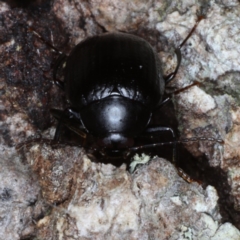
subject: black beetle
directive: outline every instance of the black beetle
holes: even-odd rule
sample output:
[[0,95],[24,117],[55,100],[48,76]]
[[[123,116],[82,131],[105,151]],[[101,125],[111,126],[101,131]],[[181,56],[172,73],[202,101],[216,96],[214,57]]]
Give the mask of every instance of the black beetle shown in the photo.
[[[103,154],[110,156],[119,156],[141,148],[146,148],[156,146],[156,144],[150,144],[136,147],[133,140],[141,136],[148,136],[161,131],[170,131],[174,139],[175,137],[172,128],[159,126],[155,127],[149,127],[148,125],[154,110],[162,106],[165,102],[163,98],[165,87],[174,77],[178,70],[181,60],[181,54],[180,49],[191,35],[199,22],[202,18],[200,16],[192,30],[176,51],[178,62],[177,66],[174,72],[164,77],[162,72],[161,63],[156,53],[149,43],[140,37],[124,33],[106,33],[99,36],[91,37],[79,43],[72,51],[66,60],[65,78],[64,82],[56,80],[56,76],[61,60],[57,64],[54,71],[54,75],[55,83],[64,88],[71,107],[64,111],[53,109],[51,111],[54,116],[59,122],[59,126],[63,124],[84,138],[90,135],[94,137],[98,149]],[[56,129],[55,140],[59,140],[59,128]]]

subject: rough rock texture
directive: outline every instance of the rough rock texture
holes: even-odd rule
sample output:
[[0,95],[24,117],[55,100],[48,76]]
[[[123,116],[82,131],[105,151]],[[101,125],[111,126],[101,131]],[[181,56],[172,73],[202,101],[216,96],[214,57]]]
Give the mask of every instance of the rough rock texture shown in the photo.
[[[221,218],[217,203],[218,196],[215,189],[209,185],[205,190],[197,183],[189,184],[179,177],[177,171],[168,161],[155,157],[149,164],[139,168],[131,176],[126,170],[125,164],[118,168],[110,165],[92,163],[80,149],[75,147],[51,146],[47,144],[35,144],[29,148],[26,159],[38,177],[44,199],[50,204],[54,204],[51,214],[38,221],[38,238],[43,239],[168,239],[184,239],[188,237],[192,239],[227,239],[226,234],[234,239],[238,239],[240,234],[234,226],[228,223],[220,225]],[[223,238],[221,233],[228,229]]]
[[20,239],[20,237],[30,237],[34,231],[35,227],[33,222],[33,220],[37,212],[36,203],[38,198],[39,190],[40,190],[36,179],[34,179],[29,170],[21,164],[17,162],[17,156],[14,161],[7,159],[0,159],[0,172],[1,170],[0,179],[1,184],[0,189],[0,239],[12,240],[13,239]]
[[239,137],[240,136],[239,127],[240,120],[239,115],[239,105],[240,77],[239,73],[240,67],[239,55],[240,51],[239,44],[239,19],[240,4],[227,10],[222,5],[212,4],[209,9],[209,13],[206,20],[202,21],[198,29],[199,33],[198,38],[194,43],[190,40],[194,49],[188,49],[187,57],[185,59],[186,68],[181,68],[179,75],[178,86],[184,78],[188,81],[197,80],[201,82],[200,87],[194,87],[187,92],[180,94],[176,103],[178,111],[178,118],[182,130],[182,135],[187,137],[196,136],[219,137],[223,139],[226,144],[214,144],[214,150],[210,148],[208,143],[198,143],[198,148],[189,147],[189,149],[194,155],[204,154],[208,159],[209,165],[215,168],[220,168],[223,172],[227,173],[228,181],[231,187],[231,193],[234,200],[234,206],[237,211],[240,205],[239,184],[240,171],[239,164],[240,157],[238,149]]
[[[20,4],[16,1],[0,1],[0,91],[1,95],[0,116],[1,131],[0,138],[0,177],[2,184],[0,196],[0,232],[2,239],[24,239],[38,236],[50,240],[52,235],[57,239],[89,239],[93,238],[116,239],[126,238],[131,239],[163,239],[167,237],[173,239],[207,239],[239,239],[239,232],[229,222],[240,228],[239,208],[240,204],[240,153],[239,149],[240,123],[239,93],[240,89],[239,37],[240,15],[240,1],[139,1],[109,1],[105,0],[75,1],[60,0],[50,1],[39,0]],[[66,104],[63,94],[52,82],[52,66],[58,55],[36,36],[31,29],[36,30],[45,40],[66,53],[80,41],[86,37],[109,31],[117,31],[130,32],[143,37],[153,45],[161,57],[165,74],[173,71],[176,65],[176,58],[173,50],[185,38],[197,19],[197,13],[206,13],[206,19],[202,20],[194,33],[182,49],[182,63],[175,79],[169,85],[170,91],[181,88],[197,80],[201,84],[175,96],[174,102],[182,138],[195,137],[210,137],[223,139],[224,143],[204,141],[189,142],[185,144],[189,151],[196,157],[195,161],[205,176],[201,178],[205,185],[214,183],[219,195],[219,210],[216,202],[217,198],[214,188],[209,186],[204,190],[196,183],[188,184],[179,178],[171,164],[159,159],[141,168],[131,176],[124,167],[118,168],[108,165],[92,163],[84,157],[81,148],[73,148],[63,145],[49,146],[47,141],[39,144],[31,143],[23,145],[17,153],[14,146],[27,140],[30,136],[34,138],[40,136],[52,138],[54,124],[48,109],[53,107],[64,108]],[[181,160],[185,162],[185,157],[180,155]]]

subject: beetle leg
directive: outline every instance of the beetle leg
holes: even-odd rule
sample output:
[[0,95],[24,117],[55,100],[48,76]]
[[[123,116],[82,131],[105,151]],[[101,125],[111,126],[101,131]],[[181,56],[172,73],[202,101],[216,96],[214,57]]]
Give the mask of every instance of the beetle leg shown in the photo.
[[62,120],[65,116],[65,112],[60,110],[52,109],[51,110],[51,114],[57,119],[58,123],[55,131],[54,138],[53,137],[54,141],[58,141],[60,140],[61,132],[63,124]]
[[63,124],[62,124],[61,120],[58,120],[57,127],[56,127],[54,136],[53,140],[58,142],[60,139],[61,134],[62,130],[62,128]]
[[180,65],[181,63],[181,55],[182,57],[181,52],[179,46],[176,50],[175,48],[175,53],[177,56],[177,62],[178,62],[176,67],[174,71],[175,72],[173,72],[166,76],[164,76],[166,86],[171,80],[173,80],[177,73]]
[[166,94],[167,97],[164,99],[158,107],[159,108],[166,104],[166,103],[172,99],[173,95],[176,95],[187,90],[192,87],[198,85],[200,85],[200,82],[196,81],[195,82],[183,88],[177,90],[173,92]]
[[187,182],[189,183],[196,182],[200,184],[202,184],[202,182],[198,180],[192,178],[179,167],[176,167],[176,169],[178,173],[179,176]]
[[173,156],[172,160],[175,165],[176,161],[176,155],[177,145],[178,141],[176,141],[176,137],[175,133],[173,129],[169,127],[159,126],[155,127],[149,127],[145,130],[144,135],[148,135],[150,136],[155,135],[160,132],[168,131],[171,132],[173,140],[174,141],[167,142],[163,142],[157,143],[147,144],[140,146],[132,147],[128,149],[131,151],[138,151],[136,150],[151,148],[159,146],[168,145],[173,145]]
[[28,31],[32,33],[36,36],[49,47],[54,51],[58,53],[60,55],[57,60],[55,64],[54,63],[53,72],[53,78],[54,82],[57,86],[63,90],[64,90],[64,82],[57,80],[56,74],[57,76],[57,71],[65,59],[66,61],[67,55],[58,49],[49,42],[44,39],[41,35],[32,28],[30,27],[28,27]]
[[171,132],[173,140],[172,143],[173,141],[173,154],[172,159],[173,163],[176,163],[177,159],[177,144],[176,137],[175,133],[173,129],[169,127],[158,126],[156,127],[148,127],[145,132],[145,133],[150,134],[155,134],[161,132],[167,131]]
[[166,86],[174,77],[175,77],[178,71],[181,61],[181,49],[193,33],[201,20],[204,19],[204,16],[198,16],[198,18],[195,24],[188,35],[187,36],[179,46],[175,49],[175,53],[177,56],[177,62],[178,62],[176,67],[174,71],[166,76],[164,76]]
[[57,72],[60,66],[63,65],[64,61],[66,61],[67,55],[63,54],[61,54],[58,58],[55,64],[54,63],[53,72],[53,80],[56,85],[61,89],[63,90],[65,89],[64,84],[64,82],[57,79]]
[[86,139],[87,135],[86,130],[82,124],[81,121],[79,114],[78,114],[71,109],[67,109],[64,111],[56,109],[51,109],[51,112],[54,117],[59,121],[55,133],[54,140],[59,140],[60,138],[61,129],[63,125],[67,127],[71,130],[76,133],[84,139]]

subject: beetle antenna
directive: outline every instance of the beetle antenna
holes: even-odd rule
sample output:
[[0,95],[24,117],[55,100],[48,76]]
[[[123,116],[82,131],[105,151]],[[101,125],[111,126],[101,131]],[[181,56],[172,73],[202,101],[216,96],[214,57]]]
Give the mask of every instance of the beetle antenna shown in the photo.
[[32,33],[36,36],[42,41],[49,47],[55,51],[56,52],[62,55],[63,53],[64,55],[64,53],[55,47],[41,36],[41,35],[32,28],[30,27],[28,27],[28,31]]
[[195,137],[191,138],[184,138],[179,140],[166,142],[162,142],[149,144],[133,147],[129,148],[130,151],[137,151],[143,149],[147,149],[151,148],[156,147],[167,145],[173,145],[177,143],[184,143],[189,142],[204,141],[213,142],[217,142],[221,144],[224,144],[224,141],[221,139],[214,138],[210,137]]
[[197,81],[194,81],[193,83],[185,87],[179,89],[171,93],[168,94],[171,95],[176,95],[189,89],[194,86],[198,86],[202,84],[201,83]]
[[201,16],[198,16],[198,18],[194,26],[187,36],[184,40],[178,47],[179,51],[182,47],[190,37],[197,27],[200,21],[205,18],[203,15],[199,15]]
[[178,63],[174,71],[175,72],[173,72],[168,75],[164,77],[166,85],[172,80],[173,80],[173,79],[177,73],[181,62],[181,49],[183,46],[193,33],[197,27],[200,21],[206,17],[203,16],[198,16],[198,18],[195,24],[192,29],[187,36],[179,46],[175,49],[175,53],[177,56],[177,61]]

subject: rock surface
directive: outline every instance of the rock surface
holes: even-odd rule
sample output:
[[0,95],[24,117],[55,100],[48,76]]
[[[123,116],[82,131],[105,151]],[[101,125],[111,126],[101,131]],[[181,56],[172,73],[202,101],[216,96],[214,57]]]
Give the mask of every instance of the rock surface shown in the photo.
[[[0,139],[0,177],[2,184],[0,191],[0,238],[7,240],[23,239],[37,237],[44,239],[102,239],[150,239],[239,239],[240,217],[239,213],[240,199],[240,153],[239,149],[240,121],[239,93],[240,89],[240,50],[239,46],[240,6],[239,1],[118,1],[71,1],[61,0],[49,1],[39,0],[23,4],[13,1],[0,1],[0,59],[0,91],[1,95],[0,112],[1,130]],[[182,63],[176,77],[168,86],[170,91],[184,87],[196,80],[201,83],[175,96],[174,102],[181,138],[202,137],[223,139],[224,143],[204,141],[189,142],[184,145],[193,154],[210,181],[204,183],[216,183],[217,193],[213,187],[209,186],[204,189],[196,183],[187,184],[177,175],[174,166],[162,159],[154,158],[149,164],[142,166],[132,175],[127,172],[123,164],[119,169],[109,165],[92,163],[86,156],[82,149],[64,145],[54,146],[46,142],[24,144],[17,152],[15,146],[26,141],[30,137],[52,138],[55,124],[49,112],[50,107],[64,108],[67,104],[62,92],[52,83],[52,63],[56,61],[59,53],[53,51],[31,31],[30,27],[54,46],[67,53],[80,41],[88,37],[108,31],[120,31],[133,33],[144,38],[152,44],[162,59],[164,74],[168,74],[176,68],[176,58],[173,51],[187,35],[201,12],[206,14],[206,18],[202,20],[194,33],[182,49]],[[203,168],[207,165],[211,168],[209,173]],[[202,155],[206,159],[201,162]],[[224,207],[226,216],[222,213]]]
[[[240,236],[239,231],[229,223],[222,224],[217,203],[218,197],[216,191],[211,185],[204,190],[198,183],[187,183],[180,177],[172,164],[163,159],[156,157],[148,164],[140,167],[131,175],[126,171],[126,164],[118,168],[110,165],[92,163],[80,149],[75,147],[52,147],[47,144],[37,144],[30,147],[26,159],[38,177],[44,199],[53,206],[51,214],[46,216],[38,222],[38,238],[43,239],[159,239],[226,239],[226,234],[237,240]],[[224,238],[222,238],[222,232],[225,232]]]

